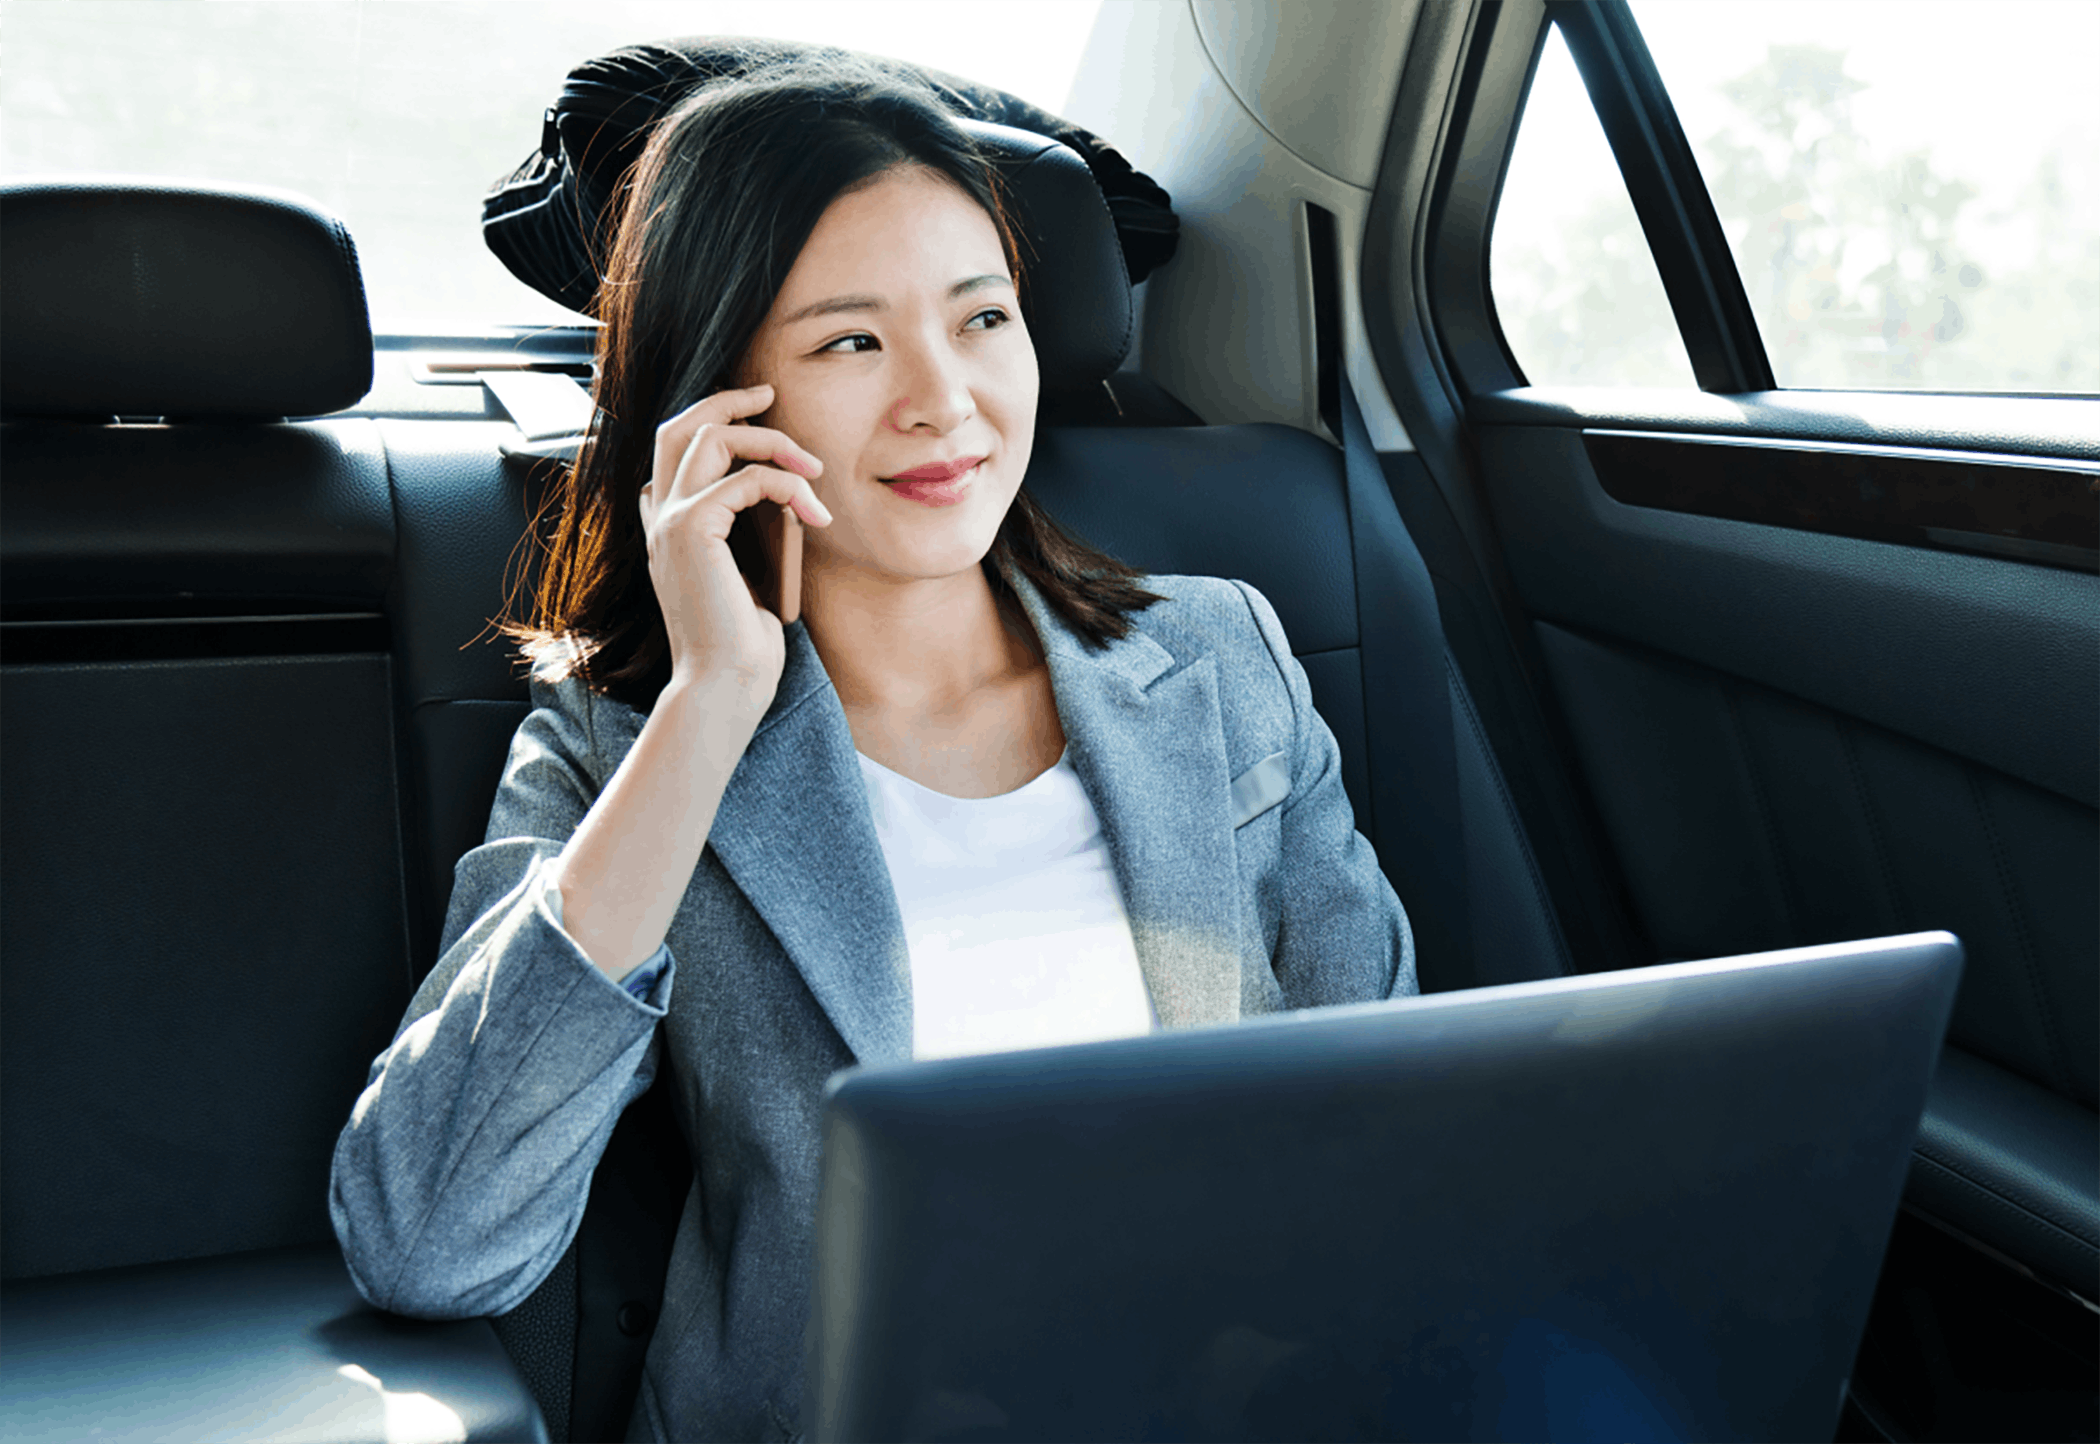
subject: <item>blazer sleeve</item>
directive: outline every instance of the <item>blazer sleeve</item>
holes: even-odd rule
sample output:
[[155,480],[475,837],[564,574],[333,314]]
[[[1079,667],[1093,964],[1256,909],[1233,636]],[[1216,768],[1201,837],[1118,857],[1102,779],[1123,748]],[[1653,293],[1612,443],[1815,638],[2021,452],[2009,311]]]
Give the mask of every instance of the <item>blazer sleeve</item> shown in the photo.
[[365,1298],[381,1309],[430,1319],[507,1313],[551,1273],[582,1220],[592,1173],[621,1111],[650,1085],[657,1060],[656,1023],[666,1014],[675,966],[664,953],[629,976],[658,967],[640,998],[596,968],[562,929],[551,864],[598,794],[588,699],[578,682],[559,691],[534,684],[535,706],[514,737],[484,843],[459,860],[438,962],[415,994],[393,1043],[375,1060],[334,1153],[329,1208],[352,1278]]
[[1252,585],[1235,581],[1288,694],[1294,722],[1289,761],[1290,789],[1281,804],[1280,924],[1270,964],[1290,1008],[1370,1001],[1418,993],[1414,943],[1405,909],[1379,866],[1371,844],[1355,828],[1352,808],[1343,784],[1338,743],[1314,706],[1305,671],[1293,654],[1271,603]]

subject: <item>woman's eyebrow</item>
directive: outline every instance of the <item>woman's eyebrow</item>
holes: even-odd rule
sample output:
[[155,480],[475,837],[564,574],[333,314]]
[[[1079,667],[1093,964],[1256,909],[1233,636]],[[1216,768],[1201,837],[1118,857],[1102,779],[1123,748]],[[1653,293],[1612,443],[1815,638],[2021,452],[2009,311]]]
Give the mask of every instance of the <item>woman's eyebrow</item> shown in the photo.
[[1013,285],[1011,277],[1005,274],[989,273],[966,278],[951,286],[948,295],[950,300],[986,287],[1003,285],[1009,287]]
[[[888,309],[881,297],[863,294],[838,296],[810,304],[784,317],[781,325],[791,325],[804,320],[833,314],[878,311]],[[1004,274],[986,273],[961,279],[949,288],[947,295],[950,300],[993,285],[1012,287],[1012,279]]]
[[849,295],[835,297],[806,306],[783,318],[782,325],[791,325],[810,318],[840,313],[875,311],[886,309],[886,304],[880,298],[866,295]]

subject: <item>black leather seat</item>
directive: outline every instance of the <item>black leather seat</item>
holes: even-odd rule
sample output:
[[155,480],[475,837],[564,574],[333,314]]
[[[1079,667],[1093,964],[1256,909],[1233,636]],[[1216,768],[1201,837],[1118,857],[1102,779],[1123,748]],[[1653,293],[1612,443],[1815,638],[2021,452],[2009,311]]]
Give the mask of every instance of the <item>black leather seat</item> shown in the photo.
[[393,493],[379,427],[366,420],[283,422],[352,405],[370,384],[373,345],[354,251],[341,225],[306,206],[259,194],[100,185],[10,187],[0,192],[0,303],[8,317],[0,365],[5,750],[0,760],[0,1226],[8,1346],[0,1356],[0,1425],[12,1438],[167,1437],[175,1429],[241,1435],[320,1430],[347,1439],[448,1432],[479,1438],[544,1438],[532,1401],[486,1323],[405,1326],[364,1306],[344,1271],[325,1208],[329,1155],[371,1056],[389,1039],[411,989],[388,598],[398,564]]

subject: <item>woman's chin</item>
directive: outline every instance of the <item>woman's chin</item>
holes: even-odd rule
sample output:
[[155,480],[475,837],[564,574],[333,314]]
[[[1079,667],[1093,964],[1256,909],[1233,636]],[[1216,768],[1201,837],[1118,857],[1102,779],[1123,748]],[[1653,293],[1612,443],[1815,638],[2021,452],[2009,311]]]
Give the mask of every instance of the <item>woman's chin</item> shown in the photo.
[[913,580],[936,581],[971,574],[977,571],[990,549],[991,539],[987,538],[981,546],[949,549],[898,559],[891,569],[892,575]]
[[816,560],[806,563],[846,577],[895,585],[919,581],[936,581],[970,573],[979,568],[996,538],[996,527],[982,535],[958,536],[940,539],[926,538],[898,539],[895,545],[870,549],[863,555]]

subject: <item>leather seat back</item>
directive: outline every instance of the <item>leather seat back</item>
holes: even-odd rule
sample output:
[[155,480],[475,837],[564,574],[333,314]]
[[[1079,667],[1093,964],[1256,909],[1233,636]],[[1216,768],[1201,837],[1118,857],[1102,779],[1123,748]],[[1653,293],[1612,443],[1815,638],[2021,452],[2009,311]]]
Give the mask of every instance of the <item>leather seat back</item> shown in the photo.
[[379,432],[369,421],[255,422],[254,415],[330,412],[358,399],[371,374],[371,340],[353,253],[339,224],[311,209],[258,193],[12,186],[0,193],[0,244],[6,249],[0,587],[5,637],[0,819],[0,1271],[9,1279],[330,1240],[325,1191],[334,1136],[409,993],[386,592],[395,561],[393,511]]

